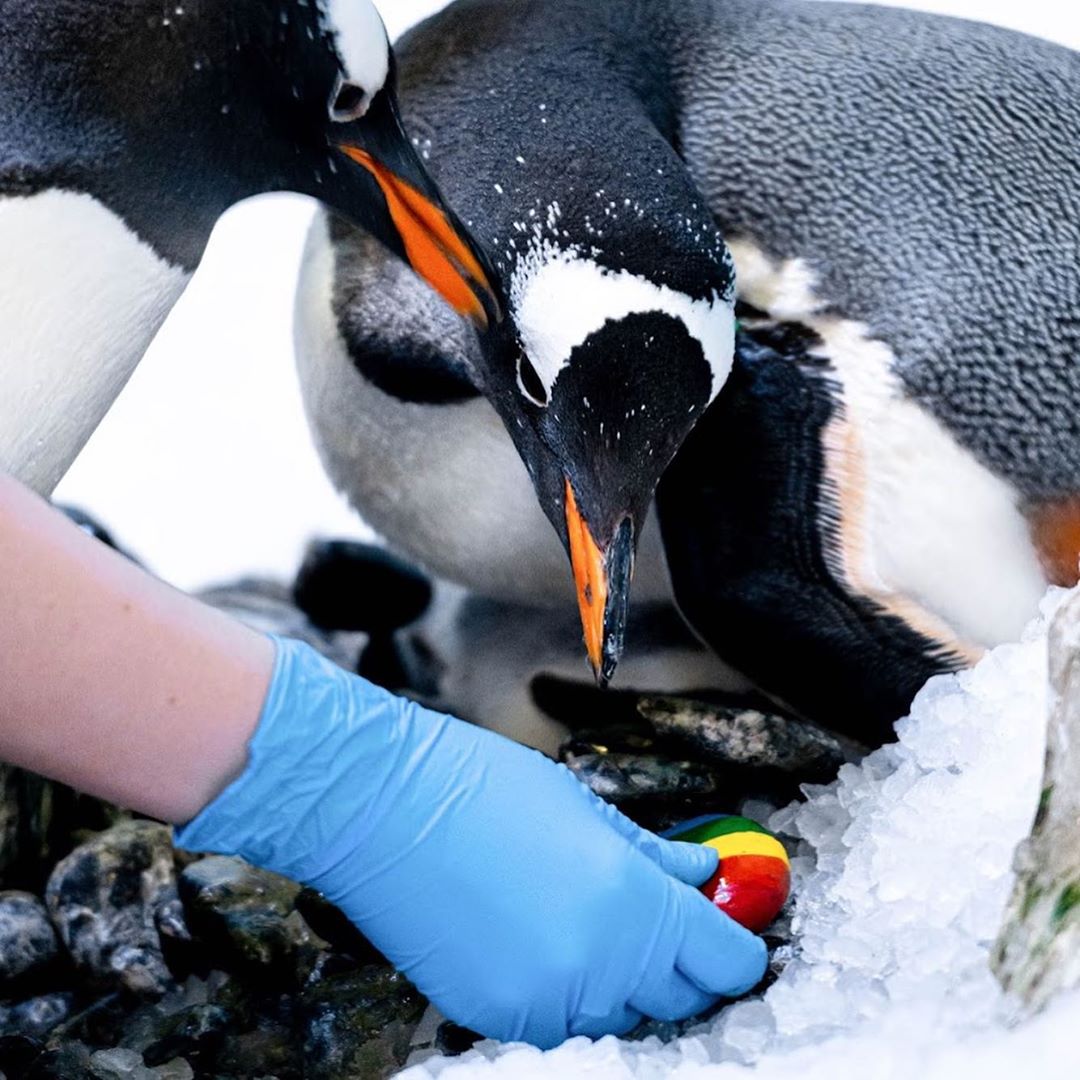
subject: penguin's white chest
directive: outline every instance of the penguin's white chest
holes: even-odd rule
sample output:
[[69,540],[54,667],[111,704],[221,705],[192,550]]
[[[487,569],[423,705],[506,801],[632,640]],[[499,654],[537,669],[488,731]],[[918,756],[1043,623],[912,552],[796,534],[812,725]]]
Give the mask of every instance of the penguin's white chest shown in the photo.
[[163,260],[113,213],[89,195],[50,190],[34,196],[0,198],[0,467],[45,495],[54,488],[117,397],[189,280],[189,273]]

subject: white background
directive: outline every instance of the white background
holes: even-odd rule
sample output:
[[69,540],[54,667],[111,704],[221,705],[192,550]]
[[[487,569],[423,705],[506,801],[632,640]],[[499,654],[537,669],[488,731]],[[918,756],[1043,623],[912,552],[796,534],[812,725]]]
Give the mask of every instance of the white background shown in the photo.
[[[198,274],[130,384],[58,492],[58,498],[88,507],[167,580],[186,588],[250,572],[290,574],[308,535],[359,533],[361,526],[324,479],[306,431],[292,359],[292,292],[312,204],[292,196],[272,196],[240,206],[222,220]],[[1080,8],[1074,0],[929,0],[905,5],[989,21],[1049,37],[1080,50]],[[444,5],[440,0],[383,0],[381,6],[392,36]]]

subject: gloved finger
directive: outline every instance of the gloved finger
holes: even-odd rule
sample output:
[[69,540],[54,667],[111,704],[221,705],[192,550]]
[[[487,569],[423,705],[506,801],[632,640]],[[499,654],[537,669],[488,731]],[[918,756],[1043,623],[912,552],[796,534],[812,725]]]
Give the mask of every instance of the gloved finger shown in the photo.
[[615,831],[629,841],[643,854],[659,866],[664,872],[689,885],[697,887],[705,883],[716,872],[719,856],[715,850],[704,845],[666,840],[642,828],[611,805],[593,795],[599,811]]
[[632,840],[640,852],[650,858],[667,874],[690,886],[700,887],[717,871],[719,856],[715,849],[699,844],[665,840],[639,828],[637,837]]
[[663,1021],[675,1021],[698,1015],[714,1004],[718,995],[705,992],[678,970],[672,968],[666,974],[648,978],[631,998],[631,1006],[652,1019]]
[[643,1013],[628,1005],[623,1005],[604,1017],[578,1016],[571,1020],[569,1028],[571,1037],[584,1036],[597,1040],[607,1035],[623,1035],[634,1029],[643,1020]]
[[706,993],[732,997],[739,996],[751,990],[764,976],[768,960],[767,949],[763,940],[731,919],[698,893],[687,892],[684,935],[677,954],[676,968]]

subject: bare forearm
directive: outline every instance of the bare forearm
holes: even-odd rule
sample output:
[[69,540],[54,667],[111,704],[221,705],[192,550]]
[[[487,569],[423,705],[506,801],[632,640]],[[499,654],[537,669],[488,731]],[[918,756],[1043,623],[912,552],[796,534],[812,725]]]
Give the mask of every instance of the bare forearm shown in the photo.
[[183,822],[191,818],[244,767],[247,743],[256,725],[273,664],[273,647],[267,639],[159,582],[74,527],[63,516],[6,476],[0,473],[0,758],[166,821]]

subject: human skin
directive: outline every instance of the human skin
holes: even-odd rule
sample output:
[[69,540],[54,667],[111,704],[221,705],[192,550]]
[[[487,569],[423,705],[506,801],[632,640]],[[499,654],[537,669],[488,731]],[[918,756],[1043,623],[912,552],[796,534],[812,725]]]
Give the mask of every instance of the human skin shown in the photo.
[[244,769],[247,744],[257,724],[273,666],[274,650],[270,640],[161,582],[83,532],[52,507],[5,474],[0,474],[0,733],[0,758],[142,813],[177,825],[191,819]]

